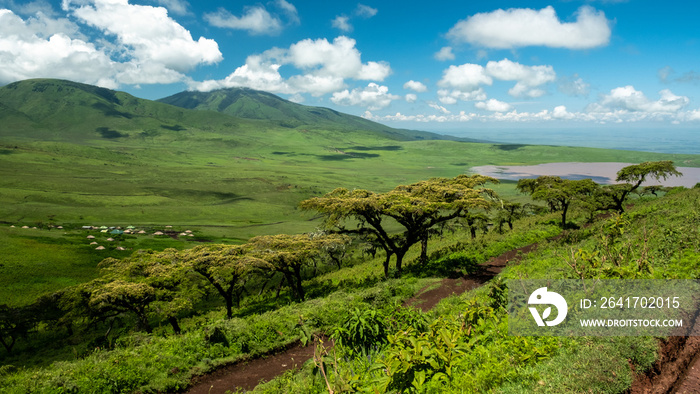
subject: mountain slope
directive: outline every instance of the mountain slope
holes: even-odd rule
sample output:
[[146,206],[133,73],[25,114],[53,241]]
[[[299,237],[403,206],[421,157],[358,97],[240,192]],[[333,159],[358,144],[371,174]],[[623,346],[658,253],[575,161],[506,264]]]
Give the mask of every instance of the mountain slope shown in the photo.
[[163,103],[137,98],[127,93],[69,81],[52,79],[33,79],[13,83],[0,88],[0,120],[4,126],[0,132],[0,136],[26,137],[47,140],[68,140],[76,142],[98,138],[113,139],[138,135],[151,137],[163,134],[173,135],[178,132],[201,132],[207,130],[231,133],[240,124],[257,123],[249,120],[236,119],[224,114],[204,113],[200,111],[190,111]]
[[247,88],[229,88],[206,92],[186,91],[156,101],[190,109],[215,111],[241,118],[267,120],[273,121],[283,127],[292,128],[302,127],[307,128],[348,131],[359,130],[372,131],[384,137],[396,140],[419,140],[423,139],[448,140],[459,140],[458,138],[420,131],[400,129],[396,129],[356,116],[342,113],[328,108],[307,106],[288,101],[270,93]]
[[0,118],[5,126],[2,135],[49,139],[69,139],[74,142],[87,137],[119,138],[129,135],[124,131],[135,130],[150,136],[183,131],[200,132],[204,130],[229,133],[236,132],[242,127],[246,129],[279,129],[320,130],[350,132],[368,132],[380,138],[398,141],[425,140],[468,140],[421,131],[395,129],[360,117],[341,113],[327,108],[305,106],[288,101],[269,93],[250,89],[225,89],[206,93],[196,92],[184,92],[156,101],[137,98],[127,93],[70,81],[51,79],[32,79],[9,84],[0,88]]

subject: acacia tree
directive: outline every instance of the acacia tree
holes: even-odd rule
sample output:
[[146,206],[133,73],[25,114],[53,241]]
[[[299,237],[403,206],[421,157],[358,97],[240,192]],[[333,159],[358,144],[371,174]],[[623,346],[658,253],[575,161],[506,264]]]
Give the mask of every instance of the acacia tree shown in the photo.
[[11,353],[16,341],[21,337],[26,337],[28,332],[35,322],[34,318],[27,307],[11,307],[7,305],[0,305],[0,342],[9,354]]
[[567,214],[572,202],[584,199],[592,194],[597,189],[598,185],[590,179],[574,180],[563,179],[557,176],[541,176],[535,179],[520,179],[516,187],[519,191],[530,194],[533,199],[546,202],[552,212],[561,211],[561,227],[566,228],[566,222]]
[[507,224],[510,230],[513,230],[513,222],[525,216],[526,212],[526,208],[523,204],[512,202],[504,202],[499,210],[496,218],[498,225],[498,231],[502,232],[503,224]]
[[91,282],[93,289],[90,296],[90,308],[99,313],[112,312],[122,313],[127,312],[133,313],[137,319],[139,328],[151,334],[152,330],[148,317],[149,307],[156,298],[156,292],[154,288],[146,283],[130,282],[120,279],[116,279],[111,281],[106,282],[99,280]]
[[[635,192],[646,180],[654,178],[658,181],[662,178],[665,180],[670,176],[682,176],[682,173],[678,171],[672,161],[658,161],[654,162],[644,162],[640,164],[628,166],[621,169],[617,174],[616,182],[625,182],[616,184],[603,186],[596,196],[596,200],[599,205],[599,210],[615,209],[620,213],[624,213],[624,202],[632,192]],[[653,187],[649,190],[656,190]]]
[[218,245],[202,245],[182,252],[178,255],[185,266],[203,277],[214,287],[225,303],[227,318],[231,319],[233,307],[239,308],[241,296],[245,289],[246,282],[256,273],[267,267],[265,261],[250,255],[246,245]]
[[[299,205],[304,209],[317,211],[325,215],[325,227],[341,233],[354,233],[379,245],[387,252],[384,264],[384,272],[387,277],[391,255],[396,255],[396,268],[400,274],[402,267],[402,261],[409,248],[418,242],[422,244],[422,255],[426,256],[427,240],[436,226],[459,218],[465,218],[475,209],[489,209],[496,196],[494,191],[481,187],[488,182],[498,183],[498,179],[477,175],[461,175],[454,178],[436,178],[408,185],[401,185],[386,193],[377,193],[359,189],[350,191],[343,188],[336,189],[322,197],[316,197],[304,201]],[[404,230],[400,233],[390,233],[386,228],[388,220],[400,224]],[[348,229],[343,225],[348,218],[359,221],[356,229]]]
[[469,230],[471,239],[476,239],[477,234],[477,230],[481,229],[485,235],[488,231],[489,218],[486,214],[482,213],[471,213],[464,216],[464,222]]
[[246,246],[252,256],[265,262],[266,269],[282,274],[292,291],[293,298],[299,301],[304,300],[305,294],[302,284],[302,270],[313,263],[313,259],[329,251],[350,243],[350,238],[344,235],[334,234],[325,235],[321,234],[299,234],[297,235],[286,235],[260,236],[252,238]]
[[150,251],[138,251],[132,254],[129,258],[121,259],[108,258],[102,261],[98,266],[104,271],[105,277],[132,283],[140,283],[150,288],[153,294],[152,298],[141,300],[148,303],[147,307],[166,319],[171,325],[175,333],[179,334],[181,330],[178,321],[178,316],[181,312],[193,309],[193,301],[197,298],[197,294],[187,288],[188,282],[186,274],[186,268],[180,263],[177,249],[167,249],[161,252]]

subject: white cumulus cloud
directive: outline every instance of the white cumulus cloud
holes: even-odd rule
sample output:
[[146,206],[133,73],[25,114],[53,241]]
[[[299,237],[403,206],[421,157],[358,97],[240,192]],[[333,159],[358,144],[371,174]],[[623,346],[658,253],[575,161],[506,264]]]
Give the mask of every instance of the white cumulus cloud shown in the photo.
[[[309,93],[315,96],[336,92],[346,87],[345,79],[377,81],[382,81],[393,72],[387,62],[362,62],[360,51],[356,47],[356,41],[342,35],[331,42],[325,39],[306,39],[293,44],[288,49],[274,48],[257,55],[251,55],[246,59],[246,63],[222,80],[189,83],[191,89],[206,91],[227,87],[247,87],[277,93],[290,94]],[[301,72],[284,79],[280,73],[280,68],[288,66],[294,67]]]
[[543,46],[574,49],[587,49],[608,45],[611,34],[610,22],[602,11],[598,11],[589,6],[584,6],[578,9],[575,22],[561,23],[552,5],[540,10],[525,8],[500,9],[489,13],[479,13],[460,21],[448,31],[447,36],[455,42],[465,42],[480,46],[491,48],[508,49],[529,46]]
[[127,0],[96,0],[88,4],[75,5],[69,0],[64,0],[63,7],[79,20],[104,32],[115,37],[122,55],[131,58],[131,64],[136,70],[132,73],[134,80],[130,83],[149,83],[160,78],[153,72],[176,75],[192,69],[199,64],[211,64],[219,62],[223,58],[217,43],[213,40],[202,37],[195,41],[188,30],[169,17],[165,8],[129,4]]
[[349,22],[349,17],[341,15],[337,16],[332,21],[332,26],[344,32],[351,32],[353,29],[352,25]]
[[359,3],[356,8],[355,13],[357,15],[366,18],[370,18],[374,16],[378,13],[378,9]]
[[364,80],[372,80],[381,81],[392,73],[388,62],[370,62],[363,64],[361,60],[361,53],[355,46],[356,40],[343,36],[339,36],[331,43],[324,39],[312,40],[308,39],[292,44],[287,52],[287,60],[298,68],[307,69],[317,68],[317,73],[323,75],[331,75],[343,78],[350,78]]
[[427,90],[427,86],[420,82],[412,80],[407,81],[409,82],[404,83],[403,88],[405,89],[412,90],[416,92],[426,92]]
[[[253,35],[278,35],[283,29],[285,24],[277,13],[271,13],[268,9],[261,5],[249,6],[244,8],[244,12],[240,17],[233,14],[225,8],[219,8],[216,12],[204,14],[204,19],[213,26],[238,30],[244,30]],[[285,15],[290,23],[297,24],[300,22],[296,8],[294,5],[284,0],[278,0],[273,3]]]
[[118,87],[116,64],[103,52],[90,43],[79,39],[73,39],[67,34],[74,30],[67,21],[52,23],[43,14],[25,21],[11,11],[0,9],[0,85],[19,80],[40,77],[62,78],[112,88]]
[[493,112],[505,112],[509,111],[513,108],[510,104],[494,99],[490,99],[486,101],[481,101],[474,104],[476,108],[485,110]]
[[451,65],[448,69],[444,70],[442,79],[438,82],[438,86],[448,88],[458,89],[462,91],[473,91],[479,89],[480,85],[491,85],[493,82],[492,78],[487,74],[485,69],[481,65],[468,63],[459,66]]
[[400,99],[402,97],[388,93],[388,87],[379,85],[375,83],[369,83],[367,87],[362,89],[358,88],[351,91],[347,90],[336,92],[331,96],[331,101],[338,105],[361,106],[367,107],[370,110],[378,110],[386,107],[390,105],[392,101]]
[[566,106],[561,105],[556,107],[555,107],[553,111],[552,112],[552,117],[556,119],[570,120],[574,118],[575,118],[576,115],[572,113],[568,112]]
[[445,89],[438,91],[440,101],[444,104],[453,104],[460,100],[476,100],[481,101],[486,100],[482,85],[492,85],[494,80],[509,81],[517,82],[508,92],[511,96],[535,98],[541,96],[546,93],[542,86],[556,80],[556,74],[551,66],[546,65],[534,66],[528,66],[505,59],[499,61],[489,61],[485,67],[478,64],[467,63],[459,66],[453,65],[443,71],[443,76],[437,85]]
[[[166,9],[162,7],[132,5],[126,0],[95,0],[87,2],[64,0],[61,7],[71,18],[49,17],[42,9],[54,15],[50,8],[38,7],[35,15],[24,20],[9,10],[0,10],[0,82],[9,82],[21,79],[41,77],[63,78],[116,89],[121,84],[147,84],[180,82],[189,80],[184,73],[201,64],[210,64],[218,62],[223,58],[215,41],[204,37],[194,40],[189,31],[170,18]],[[81,31],[86,25],[96,29],[90,33],[97,37],[90,40]]]
[[234,15],[224,8],[219,8],[217,12],[205,14],[204,17],[210,24],[217,27],[249,31],[251,34],[258,35],[266,34],[271,35],[279,34],[282,29],[282,23],[280,19],[271,15],[266,9],[260,6],[247,7],[243,15],[239,17]]
[[488,62],[486,68],[486,73],[496,79],[506,81],[517,81],[516,85],[507,92],[514,97],[541,97],[545,92],[538,87],[549,82],[553,82],[556,78],[556,74],[551,66],[526,66],[506,59],[497,62],[493,61]]
[[442,48],[437,52],[433,55],[436,60],[443,61],[453,60],[455,59],[455,55],[452,51],[452,47],[448,46]]
[[660,113],[670,113],[677,112],[690,103],[689,97],[683,96],[679,96],[666,89],[659,92],[660,99],[655,101],[651,100],[642,92],[637,90],[632,86],[629,85],[624,87],[619,87],[611,90],[609,94],[603,96],[599,103],[595,103],[589,106],[589,112],[607,112],[611,110],[619,110],[635,112]]

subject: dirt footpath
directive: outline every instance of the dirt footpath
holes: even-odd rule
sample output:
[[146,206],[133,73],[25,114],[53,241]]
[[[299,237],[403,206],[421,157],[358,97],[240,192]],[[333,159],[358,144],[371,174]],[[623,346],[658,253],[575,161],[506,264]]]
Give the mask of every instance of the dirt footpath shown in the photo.
[[694,336],[675,336],[661,342],[659,348],[659,356],[651,370],[646,373],[637,376],[629,392],[633,394],[674,393],[700,393],[700,335],[700,318],[697,314],[690,319],[692,325],[685,334]]

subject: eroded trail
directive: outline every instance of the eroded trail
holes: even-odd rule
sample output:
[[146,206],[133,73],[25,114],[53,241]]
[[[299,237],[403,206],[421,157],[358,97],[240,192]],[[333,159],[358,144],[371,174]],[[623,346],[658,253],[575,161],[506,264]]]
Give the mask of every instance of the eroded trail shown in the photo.
[[634,394],[679,393],[700,393],[700,312],[691,318],[691,325],[686,332],[686,336],[680,336],[670,337],[660,343],[659,356],[651,370],[645,374],[637,376],[629,392]]
[[[262,381],[268,381],[291,369],[297,369],[314,356],[314,346],[311,342],[306,348],[298,344],[275,354],[223,367],[209,374],[194,378],[191,386],[185,393],[190,394],[224,394],[228,391],[235,392],[236,389],[251,390]],[[406,301],[405,305],[415,306],[423,311],[427,311],[433,308],[442,299],[455,294],[459,294],[483,285],[501,272],[508,262],[517,262],[521,256],[533,250],[538,244],[532,244],[524,247],[509,251],[482,264],[480,272],[474,275],[452,279],[443,279],[438,287],[430,290],[425,289]]]

